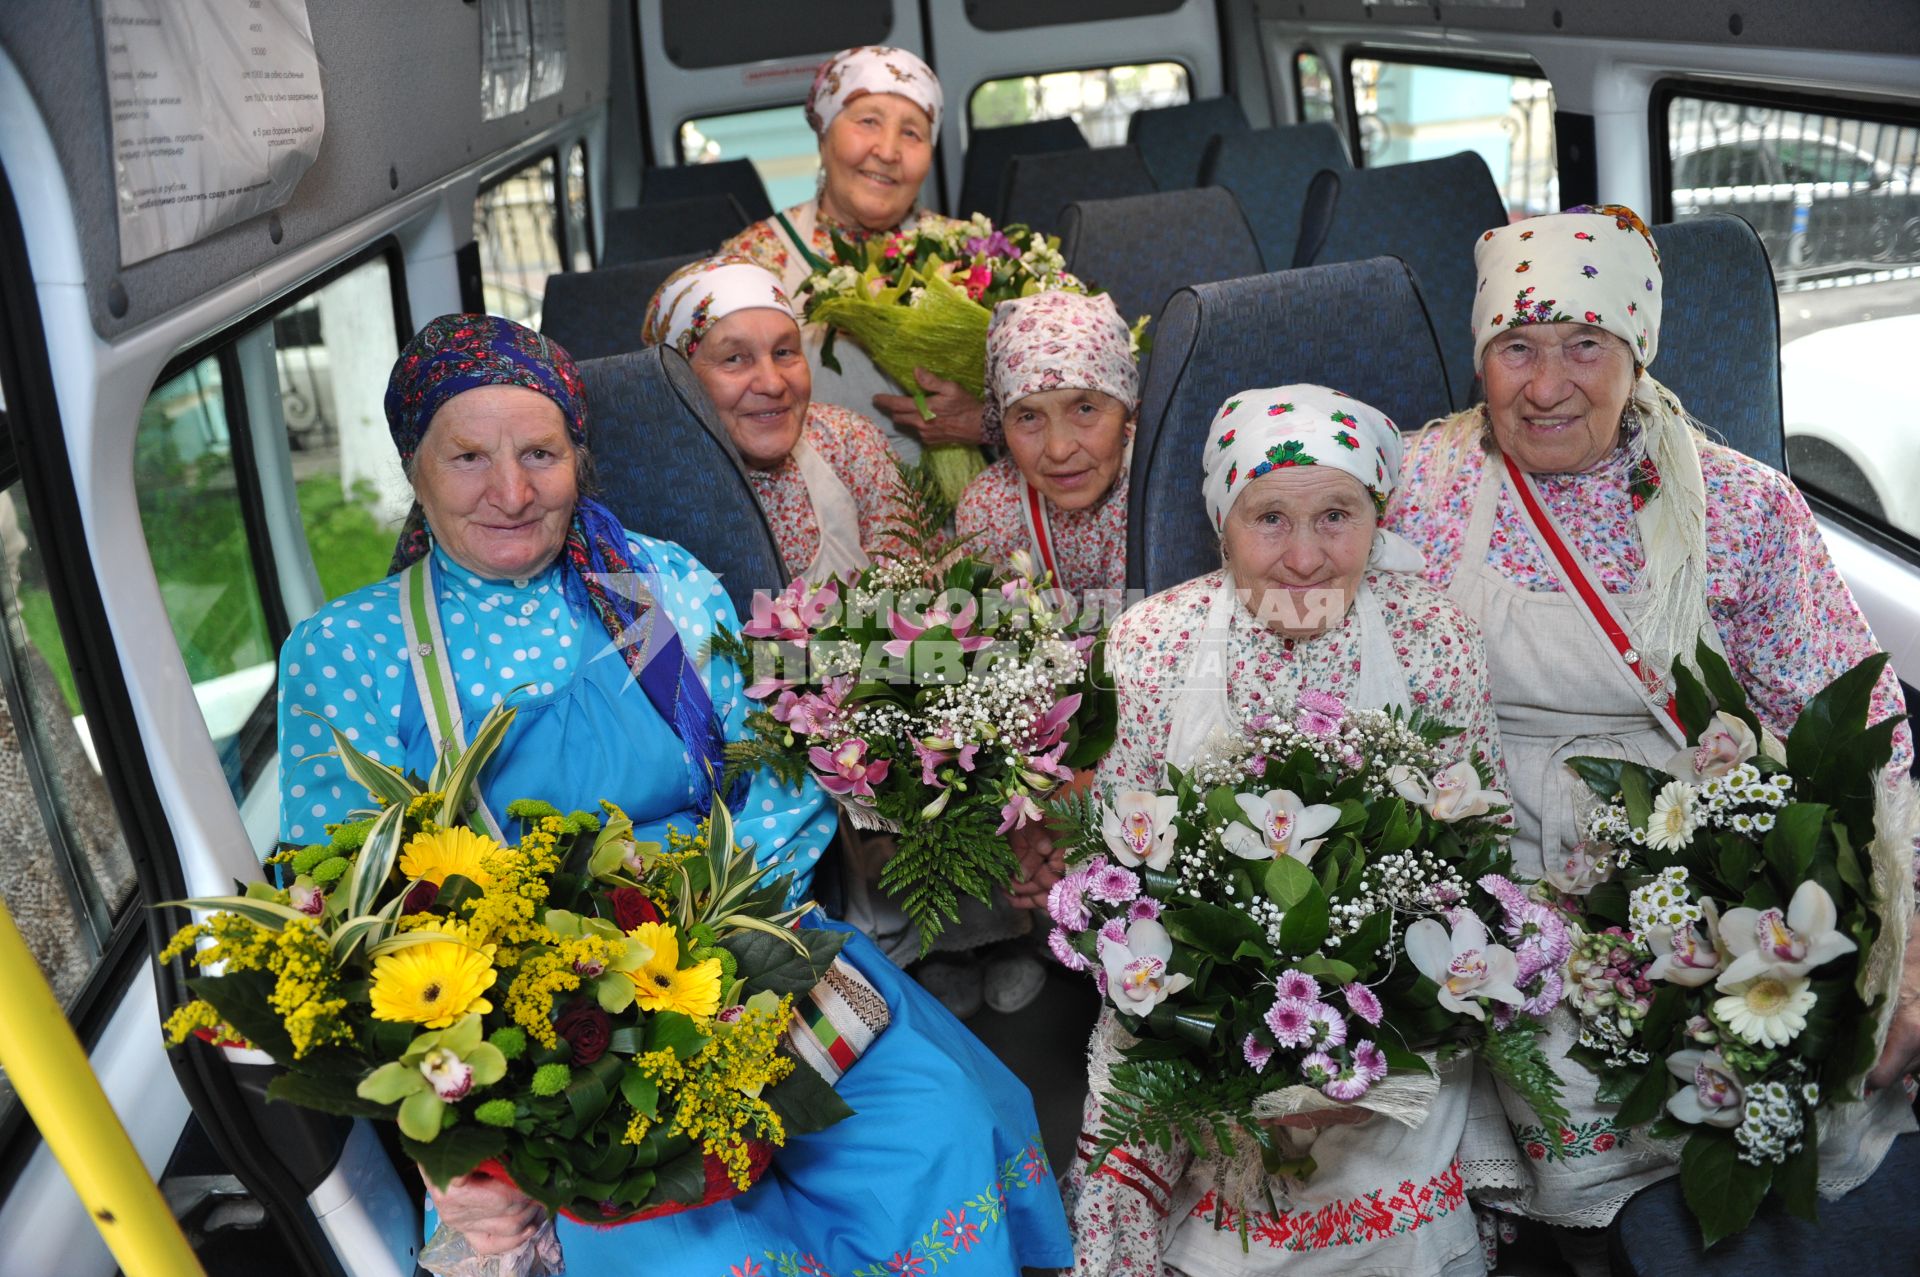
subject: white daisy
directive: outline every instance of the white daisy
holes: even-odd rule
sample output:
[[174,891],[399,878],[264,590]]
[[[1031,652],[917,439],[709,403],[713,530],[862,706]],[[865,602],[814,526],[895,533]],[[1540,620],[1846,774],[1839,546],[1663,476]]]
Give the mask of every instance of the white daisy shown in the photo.
[[1672,781],[1662,788],[1655,800],[1645,831],[1645,845],[1656,850],[1676,851],[1685,847],[1691,839],[1695,828],[1693,806],[1695,794],[1693,787],[1679,781]]
[[1806,1027],[1806,1015],[1816,1003],[1817,997],[1809,990],[1809,979],[1766,974],[1745,983],[1713,1002],[1713,1013],[1734,1033],[1747,1043],[1770,1048],[1784,1046]]

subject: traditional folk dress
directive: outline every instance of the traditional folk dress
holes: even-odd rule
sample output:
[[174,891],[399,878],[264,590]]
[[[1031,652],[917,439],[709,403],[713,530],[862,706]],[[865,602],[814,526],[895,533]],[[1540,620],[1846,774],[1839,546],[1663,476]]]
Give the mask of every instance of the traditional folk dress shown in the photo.
[[874,549],[892,549],[896,543],[886,530],[900,517],[894,460],[878,427],[868,418],[840,406],[813,402],[809,406],[802,438],[788,458],[770,470],[749,469],[749,482],[766,515],[790,575],[816,583],[865,568]]
[[[1286,1134],[1318,1163],[1308,1181],[1264,1180],[1279,1209],[1247,1204],[1248,1168],[1211,1150],[1123,1145],[1089,1174],[1101,1122],[1103,1081],[1125,1038],[1108,1010],[1090,1044],[1090,1081],[1077,1162],[1067,1182],[1079,1275],[1253,1277],[1257,1274],[1482,1274],[1485,1267],[1457,1153],[1468,1118],[1471,1062],[1463,1057],[1446,1064],[1431,1108],[1416,1128],[1378,1115],[1361,1124]],[[1417,708],[1464,729],[1453,745],[1463,758],[1477,753],[1498,773],[1500,757],[1479,633],[1460,609],[1418,578],[1418,557],[1395,538],[1382,537],[1352,604],[1337,625],[1309,639],[1286,640],[1248,612],[1223,569],[1176,586],[1127,611],[1111,632],[1108,658],[1120,700],[1117,738],[1096,779],[1100,795],[1163,785],[1166,765],[1185,766],[1212,741],[1290,703],[1303,689],[1330,692],[1356,708]],[[1397,464],[1397,438],[1385,418],[1360,404],[1344,410],[1319,388],[1289,387],[1239,396],[1217,428],[1232,435],[1209,479],[1232,477],[1208,501],[1219,527],[1234,480],[1263,473],[1257,460],[1293,441],[1285,455],[1356,472],[1330,430],[1302,424],[1302,415],[1342,412],[1365,447],[1368,487],[1390,489],[1394,466],[1376,481],[1371,464],[1376,441]],[[1273,427],[1268,402],[1291,404],[1285,432]]]
[[[1675,650],[1691,654],[1693,631],[1724,654],[1764,724],[1783,737],[1812,694],[1877,648],[1800,495],[1785,477],[1740,453],[1696,439],[1673,395],[1648,376],[1639,380],[1616,449],[1584,473],[1525,475],[1483,444],[1478,419],[1461,416],[1423,436],[1413,447],[1386,522],[1425,552],[1429,578],[1481,623],[1515,808],[1514,871],[1534,877],[1579,838],[1576,802],[1586,791],[1564,762],[1581,754],[1625,757],[1660,767],[1683,741],[1659,672]],[[1475,307],[1476,361],[1498,334],[1525,323],[1585,322],[1621,337],[1644,367],[1658,351],[1661,276],[1650,236],[1631,210],[1610,206],[1540,218],[1487,232],[1475,251],[1482,281]],[[1607,1225],[1634,1192],[1675,1172],[1679,1149],[1618,1125],[1586,1069],[1561,1070],[1570,1124],[1549,1130],[1519,1098],[1484,1080],[1466,1147],[1476,1192],[1557,1225],[1596,1228]],[[1863,1105],[1841,1105],[1821,1142],[1822,1191],[1842,1192],[1870,1176],[1895,1135],[1915,1125],[1898,1087]],[[1571,1013],[1562,1007],[1549,1019],[1545,1050],[1556,1059],[1578,1039]],[[1897,678],[1889,667],[1875,691],[1873,718],[1904,712]],[[1895,767],[1912,762],[1911,736],[1903,724],[1896,739]]]
[[1089,591],[1116,593],[1126,589],[1127,469],[1123,466],[1106,495],[1086,510],[1061,511],[1029,484],[1010,457],[1002,457],[970,482],[955,512],[957,535],[968,538],[966,552],[1005,566],[1016,553],[1026,553],[1052,574],[1056,585],[1079,596]]

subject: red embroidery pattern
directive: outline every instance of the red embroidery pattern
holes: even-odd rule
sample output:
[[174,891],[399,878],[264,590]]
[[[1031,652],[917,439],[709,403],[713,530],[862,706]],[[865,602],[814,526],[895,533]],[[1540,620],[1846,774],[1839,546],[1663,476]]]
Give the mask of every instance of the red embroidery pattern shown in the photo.
[[[1404,1180],[1394,1192],[1383,1190],[1309,1211],[1271,1213],[1256,1211],[1245,1213],[1248,1239],[1274,1250],[1305,1251],[1369,1243],[1408,1233],[1466,1207],[1466,1194],[1459,1164],[1456,1160],[1421,1186]],[[1243,1214],[1222,1202],[1210,1190],[1193,1208],[1190,1218],[1207,1219],[1223,1231],[1238,1231]]]
[[1590,1122],[1558,1127],[1557,1132],[1542,1126],[1517,1126],[1513,1128],[1516,1139],[1531,1160],[1546,1161],[1552,1152],[1551,1146],[1557,1143],[1559,1160],[1571,1160],[1606,1152],[1631,1141],[1631,1131],[1603,1116]]

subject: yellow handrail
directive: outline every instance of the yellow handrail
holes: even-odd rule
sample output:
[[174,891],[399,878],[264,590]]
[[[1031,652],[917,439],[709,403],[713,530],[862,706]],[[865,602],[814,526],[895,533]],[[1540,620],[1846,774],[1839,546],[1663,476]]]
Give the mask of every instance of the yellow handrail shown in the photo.
[[5,1014],[0,1014],[0,1064],[126,1277],[190,1277],[204,1272],[91,1069],[89,1060],[4,903],[0,900],[0,989],[7,990]]

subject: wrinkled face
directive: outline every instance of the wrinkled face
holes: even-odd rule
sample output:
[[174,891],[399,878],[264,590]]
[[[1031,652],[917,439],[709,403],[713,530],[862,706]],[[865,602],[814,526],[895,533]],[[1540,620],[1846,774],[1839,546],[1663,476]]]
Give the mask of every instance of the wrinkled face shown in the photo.
[[458,564],[481,577],[522,579],[539,573],[558,555],[578,499],[577,455],[567,433],[565,414],[555,402],[537,391],[518,386],[487,386],[468,390],[445,402],[435,414],[413,460],[412,484],[437,544]]
[[824,179],[822,197],[828,215],[873,231],[889,230],[905,219],[929,170],[934,149],[930,119],[923,109],[899,94],[865,94],[850,101],[831,122],[819,143]]
[[1244,488],[1228,512],[1223,537],[1227,567],[1235,588],[1249,592],[1246,606],[1257,619],[1284,637],[1307,637],[1333,627],[1344,618],[1364,574],[1378,520],[1372,496],[1355,477],[1330,467],[1288,467],[1264,474]]
[[1625,342],[1598,327],[1575,323],[1526,325],[1501,333],[1486,346],[1482,373],[1494,438],[1501,451],[1528,473],[1577,473],[1592,468],[1618,444],[1622,417],[1635,383],[1634,358]]
[[690,362],[746,464],[755,469],[771,469],[786,459],[801,437],[811,395],[811,376],[798,326],[791,315],[770,307],[736,311],[712,326],[696,348]]
[[1060,510],[1081,510],[1096,504],[1111,488],[1122,464],[1131,416],[1126,404],[1098,390],[1069,388],[1033,393],[1008,406],[1003,415],[1007,449],[1025,478]]

